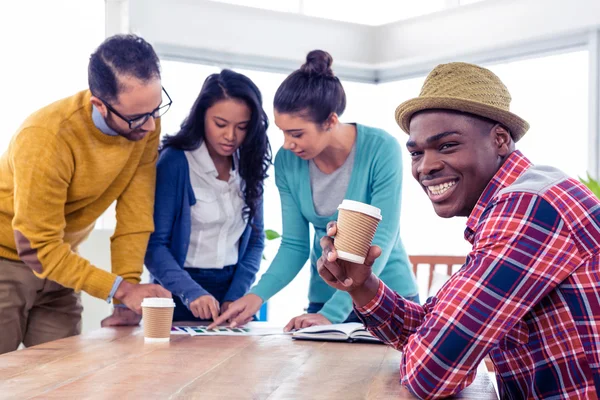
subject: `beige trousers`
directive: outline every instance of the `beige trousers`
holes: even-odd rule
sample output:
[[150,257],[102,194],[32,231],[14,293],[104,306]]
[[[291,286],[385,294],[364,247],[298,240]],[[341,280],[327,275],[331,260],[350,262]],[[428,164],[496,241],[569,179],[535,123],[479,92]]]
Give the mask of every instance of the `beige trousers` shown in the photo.
[[0,354],[16,350],[22,342],[27,347],[79,334],[81,330],[81,314],[83,309],[79,294],[55,282],[36,277],[28,266],[21,262],[0,258]]

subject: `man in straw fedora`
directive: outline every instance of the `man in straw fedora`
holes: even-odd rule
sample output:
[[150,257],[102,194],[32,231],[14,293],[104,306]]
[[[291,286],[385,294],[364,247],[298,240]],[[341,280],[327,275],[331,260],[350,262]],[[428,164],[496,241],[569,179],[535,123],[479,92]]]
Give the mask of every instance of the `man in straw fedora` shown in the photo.
[[[419,97],[401,104],[396,111],[396,121],[409,135],[407,146],[412,158],[412,172],[441,217],[468,216],[465,237],[473,246],[465,265],[423,306],[406,300],[385,286],[371,271],[370,267],[382,250],[372,246],[364,266],[338,260],[331,237],[322,239],[323,255],[318,264],[319,273],[329,285],[351,293],[356,312],[371,332],[387,343],[402,351],[401,382],[420,398],[429,398],[453,395],[472,383],[478,365],[487,354],[495,365],[501,398],[519,399],[532,398],[598,398],[600,390],[600,201],[584,186],[557,169],[533,165],[515,146],[529,128],[528,122],[509,111],[511,96],[501,80],[489,70],[467,63],[452,63],[437,66],[427,77]],[[328,235],[335,236],[336,226],[331,223]]]

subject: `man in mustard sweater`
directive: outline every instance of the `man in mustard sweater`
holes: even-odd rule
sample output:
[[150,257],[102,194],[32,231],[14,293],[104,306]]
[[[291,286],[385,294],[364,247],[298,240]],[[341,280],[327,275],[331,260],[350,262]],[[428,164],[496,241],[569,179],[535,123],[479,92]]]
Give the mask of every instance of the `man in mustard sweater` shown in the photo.
[[[91,56],[88,71],[89,89],[44,107],[27,118],[13,138],[8,149],[0,158],[0,327],[0,354],[17,349],[20,343],[31,346],[80,333],[82,309],[79,296],[81,290],[109,302],[114,298],[120,302],[102,326],[139,324],[141,300],[146,297],[170,297],[170,293],[158,285],[139,284],[147,243],[153,228],[153,207],[157,153],[160,131],[160,116],[169,109],[171,101],[161,84],[158,58],[150,44],[135,35],[119,35],[107,39]],[[77,254],[77,247],[89,234],[98,218],[116,200],[117,226],[111,241],[112,273],[96,267]]]

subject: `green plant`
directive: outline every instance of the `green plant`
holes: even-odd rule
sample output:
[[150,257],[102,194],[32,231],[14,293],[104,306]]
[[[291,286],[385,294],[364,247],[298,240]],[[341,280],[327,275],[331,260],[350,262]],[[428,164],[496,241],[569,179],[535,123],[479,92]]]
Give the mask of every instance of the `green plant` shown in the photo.
[[[275,231],[270,229],[266,229],[265,232],[265,236],[266,240],[270,241],[273,240],[280,238],[282,236],[277,232]],[[263,252],[262,258],[263,260],[267,260]]]
[[592,191],[596,197],[600,198],[600,183],[589,175],[589,172],[587,175],[587,180],[583,178],[579,177],[579,180]]
[[266,229],[268,230],[265,230],[265,235],[267,240],[272,240],[280,238],[282,236],[277,232],[275,231],[270,229]]

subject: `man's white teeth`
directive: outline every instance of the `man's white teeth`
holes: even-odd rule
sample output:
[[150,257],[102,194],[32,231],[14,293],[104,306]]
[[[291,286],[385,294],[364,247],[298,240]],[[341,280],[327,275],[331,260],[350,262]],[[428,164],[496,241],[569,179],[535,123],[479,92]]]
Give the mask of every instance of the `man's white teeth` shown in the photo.
[[432,194],[436,195],[440,195],[444,193],[451,187],[455,185],[456,181],[449,181],[451,182],[446,182],[438,185],[430,186],[429,185],[428,189]]

